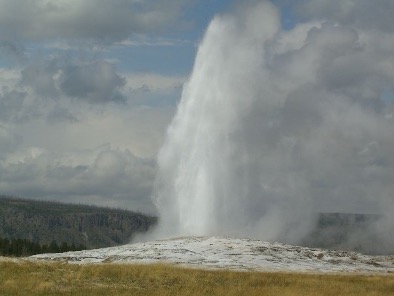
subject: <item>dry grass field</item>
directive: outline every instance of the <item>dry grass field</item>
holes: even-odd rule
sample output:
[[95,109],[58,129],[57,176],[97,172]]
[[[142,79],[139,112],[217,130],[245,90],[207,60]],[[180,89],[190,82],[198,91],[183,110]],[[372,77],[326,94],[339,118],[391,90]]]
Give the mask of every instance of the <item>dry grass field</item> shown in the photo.
[[77,265],[62,263],[49,263],[15,262],[0,262],[0,295],[109,295],[113,296],[118,295],[283,295],[330,295],[334,296],[343,295],[394,295],[394,275],[339,275],[317,274],[287,273],[253,272],[213,271],[189,269],[165,265],[120,265],[110,264],[88,265]]

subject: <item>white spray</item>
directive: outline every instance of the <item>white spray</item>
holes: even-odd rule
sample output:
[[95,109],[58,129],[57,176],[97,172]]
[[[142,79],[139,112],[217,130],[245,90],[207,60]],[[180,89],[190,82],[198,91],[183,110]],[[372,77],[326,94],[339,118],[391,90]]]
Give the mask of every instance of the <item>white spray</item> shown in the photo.
[[[274,7],[266,3],[262,3],[254,7],[242,11],[236,16],[218,16],[211,23],[199,48],[193,72],[188,83],[184,87],[182,98],[175,118],[169,128],[166,142],[159,155],[159,175],[157,180],[155,196],[160,215],[159,232],[161,236],[188,235],[205,235],[222,234],[244,236],[256,231],[256,226],[261,224],[261,219],[271,208],[264,208],[267,199],[264,195],[264,189],[260,183],[256,158],[258,154],[252,152],[250,142],[244,134],[245,122],[261,96],[260,82],[264,77],[264,47],[277,33],[279,26],[279,17]],[[260,227],[260,235],[269,234],[268,227]],[[278,216],[276,220],[284,220]]]
[[[377,46],[361,48],[358,32],[352,29],[327,23],[309,23],[300,25],[288,32],[281,31],[279,16],[275,7],[267,2],[261,1],[232,15],[217,16],[213,19],[200,45],[190,79],[185,85],[175,118],[169,128],[166,140],[158,156],[158,175],[155,187],[154,197],[159,213],[159,224],[152,236],[156,238],[190,235],[222,235],[243,236],[297,243],[310,231],[319,211],[348,212],[361,212],[370,211],[388,216],[391,196],[387,193],[394,189],[392,183],[378,183],[394,173],[394,165],[379,166],[382,162],[380,155],[385,153],[386,161],[394,160],[386,147],[394,147],[394,123],[382,111],[378,111],[379,94],[384,91],[386,85],[379,83],[363,84],[364,77],[370,74],[372,67],[361,67],[358,59],[362,54],[372,55]],[[382,68],[380,81],[391,81],[386,76],[391,74]],[[390,229],[390,223],[385,223],[380,229]],[[337,73],[344,73],[339,79]],[[373,74],[378,72],[375,66]]]

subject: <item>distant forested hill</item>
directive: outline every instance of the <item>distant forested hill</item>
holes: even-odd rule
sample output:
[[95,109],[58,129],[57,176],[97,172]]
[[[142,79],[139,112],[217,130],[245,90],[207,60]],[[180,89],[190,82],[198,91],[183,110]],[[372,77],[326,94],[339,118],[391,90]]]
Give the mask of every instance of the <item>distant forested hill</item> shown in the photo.
[[133,235],[137,233],[146,231],[157,222],[157,218],[124,210],[97,207],[93,206],[66,204],[54,202],[38,201],[2,196],[0,196],[0,238],[15,239],[26,239],[39,244],[49,244],[54,241],[61,243],[65,242],[69,244],[79,245],[83,245],[89,248],[96,248],[107,247],[121,244],[128,243]]
[[[375,214],[363,214],[341,213],[320,213],[314,229],[308,236],[304,237],[300,244],[304,246],[328,249],[347,250],[361,252],[361,253],[378,255],[387,254],[393,254],[392,244],[388,240],[384,239],[384,233],[378,231],[374,224],[382,217]],[[386,241],[388,244],[381,244]],[[380,241],[380,245],[376,243]]]

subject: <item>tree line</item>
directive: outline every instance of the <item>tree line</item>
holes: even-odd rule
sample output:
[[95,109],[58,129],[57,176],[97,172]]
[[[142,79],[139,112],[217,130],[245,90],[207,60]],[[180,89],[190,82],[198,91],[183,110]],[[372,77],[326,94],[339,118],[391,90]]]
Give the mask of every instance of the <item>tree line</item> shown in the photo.
[[145,232],[152,226],[156,224],[157,218],[139,213],[123,210],[82,205],[68,204],[64,204],[56,202],[29,200],[3,196],[0,194],[0,237],[9,239],[26,238],[41,245],[46,244],[48,248],[53,239],[58,243],[66,242],[70,245],[72,242],[77,246],[81,244],[85,245],[89,249],[109,247],[128,243],[135,234]]
[[44,244],[40,245],[39,243],[31,241],[27,239],[16,239],[0,238],[0,256],[11,256],[18,257],[29,256],[37,254],[50,253],[56,253],[72,251],[78,251],[86,249],[86,246],[80,244],[76,246],[74,243],[68,244],[67,242],[63,242],[59,244],[54,240],[49,244]]

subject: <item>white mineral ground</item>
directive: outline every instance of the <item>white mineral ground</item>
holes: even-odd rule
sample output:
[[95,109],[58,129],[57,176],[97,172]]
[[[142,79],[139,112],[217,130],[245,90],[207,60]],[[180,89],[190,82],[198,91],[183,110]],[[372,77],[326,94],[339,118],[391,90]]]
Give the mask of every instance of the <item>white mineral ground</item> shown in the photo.
[[370,273],[389,274],[394,273],[394,256],[370,256],[354,252],[318,249],[247,239],[216,237],[182,237],[173,239],[131,244],[108,248],[63,253],[35,255],[23,260],[42,261],[48,262],[55,261],[82,264],[114,263],[133,264],[167,263],[195,268],[240,270],[245,271],[268,271],[336,273]]

